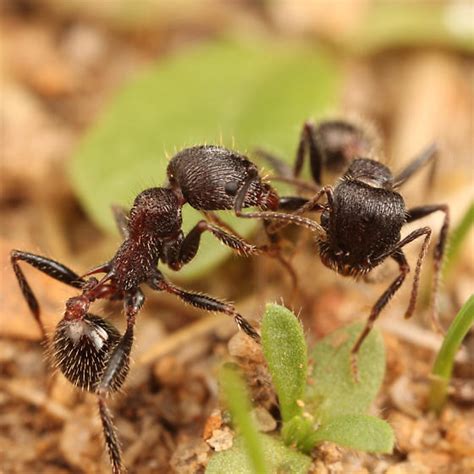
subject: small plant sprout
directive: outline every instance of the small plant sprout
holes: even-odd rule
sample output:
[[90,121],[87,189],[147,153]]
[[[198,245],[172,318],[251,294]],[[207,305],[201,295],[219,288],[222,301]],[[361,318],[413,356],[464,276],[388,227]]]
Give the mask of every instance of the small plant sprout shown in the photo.
[[[349,355],[355,341],[360,333],[361,325],[356,324],[340,329],[318,342],[310,354],[311,364],[308,364],[308,352],[302,327],[295,315],[283,306],[269,304],[262,321],[262,343],[263,351],[279,401],[282,420],[281,434],[273,436],[257,433],[262,445],[266,468],[275,473],[283,462],[287,472],[308,472],[312,460],[308,455],[318,444],[327,441],[352,449],[377,453],[391,453],[394,445],[394,434],[389,424],[383,420],[366,414],[381,385],[385,369],[385,359],[383,341],[378,331],[371,331],[359,353],[359,383],[353,379]],[[206,472],[211,474],[233,472],[244,473],[267,472],[255,469],[258,443],[249,451],[251,440],[256,434],[247,428],[252,422],[249,412],[249,402],[246,410],[242,410],[243,404],[235,400],[240,397],[247,398],[246,391],[237,375],[224,372],[221,383],[224,396],[239,434],[231,449],[215,454],[211,459]]]
[[232,448],[215,454],[210,460],[206,470],[206,474],[225,474],[229,473],[238,474],[268,474],[276,472],[283,472],[291,474],[298,474],[309,470],[312,460],[307,456],[285,445],[277,438],[258,432],[255,422],[251,414],[251,404],[245,384],[237,370],[225,365],[220,374],[220,383],[225,403],[232,417],[232,422],[238,433],[233,442]]
[[432,381],[429,399],[429,405],[430,409],[438,413],[440,412],[447,398],[448,388],[452,372],[455,356],[464,338],[474,323],[474,295],[471,295],[467,302],[463,306],[452,323],[444,339],[443,343],[435,361],[432,372]]

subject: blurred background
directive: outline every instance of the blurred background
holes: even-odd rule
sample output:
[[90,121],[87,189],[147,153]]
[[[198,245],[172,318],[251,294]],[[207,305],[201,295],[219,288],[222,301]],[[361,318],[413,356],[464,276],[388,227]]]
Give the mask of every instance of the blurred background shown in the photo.
[[[474,132],[474,4],[468,0],[451,1],[205,0],[4,0],[0,2],[1,114],[0,143],[0,315],[0,467],[3,472],[107,472],[93,397],[76,391],[59,376],[52,377],[39,342],[39,333],[23,301],[9,263],[9,251],[15,247],[51,257],[81,272],[111,257],[119,243],[111,221],[110,203],[130,205],[138,191],[164,183],[167,158],[182,147],[202,143],[221,143],[249,154],[260,145],[292,163],[302,123],[308,118],[347,117],[373,124],[381,138],[380,159],[397,171],[428,143],[437,142],[440,149],[434,184],[427,187],[427,172],[422,172],[403,189],[408,207],[428,203],[449,203],[452,228],[457,227],[472,205]],[[112,403],[130,472],[200,472],[211,450],[200,435],[204,421],[217,402],[215,370],[229,352],[227,341],[236,328],[222,316],[206,317],[168,297],[151,295],[139,319],[134,363],[125,392]],[[453,392],[458,401],[441,422],[423,417],[418,405],[425,394],[427,375],[439,340],[427,324],[429,283],[423,285],[423,296],[415,322],[401,322],[410,280],[380,321],[387,342],[388,378],[377,407],[388,415],[400,438],[396,454],[381,458],[358,456],[357,471],[347,471],[357,461],[341,451],[328,458],[324,472],[469,472],[474,466],[467,427],[474,422],[473,413],[463,405],[469,396]],[[320,264],[309,239],[290,229],[288,236],[302,243],[289,251],[300,280],[300,295],[292,301],[290,282],[274,261],[232,258],[211,239],[206,241],[198,259],[172,278],[184,286],[236,301],[242,313],[257,321],[266,301],[285,301],[300,313],[311,341],[347,322],[364,318],[373,301],[387,285],[396,269],[381,267],[373,286],[340,278]],[[442,321],[446,326],[473,290],[474,250],[471,230],[450,258],[440,301]],[[34,271],[26,270],[41,303],[47,325],[52,330],[62,314],[64,302],[74,292]],[[469,375],[469,340],[456,373],[462,387]],[[98,310],[121,326],[120,308],[109,303]],[[258,228],[237,223],[239,231],[259,241]],[[422,222],[438,232],[442,217],[435,214]],[[184,215],[188,229],[200,216],[192,212]],[[431,261],[421,277],[429,282]],[[418,249],[415,244],[408,258],[415,259]],[[268,164],[258,162],[271,177]]]

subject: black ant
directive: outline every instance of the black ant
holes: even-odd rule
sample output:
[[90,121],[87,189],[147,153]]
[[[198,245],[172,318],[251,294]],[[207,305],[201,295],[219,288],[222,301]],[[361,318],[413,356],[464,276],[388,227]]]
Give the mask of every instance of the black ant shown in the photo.
[[[418,291],[420,271],[429,244],[432,231],[430,227],[420,227],[401,239],[401,229],[405,225],[439,211],[444,212],[444,219],[434,253],[434,279],[432,291],[432,320],[438,329],[436,303],[442,261],[447,237],[449,222],[449,207],[444,204],[432,204],[406,209],[404,198],[396,191],[422,167],[435,159],[437,148],[433,145],[425,149],[400,172],[394,176],[388,167],[377,161],[367,157],[374,148],[371,138],[355,125],[341,121],[321,122],[317,127],[308,121],[303,126],[292,175],[283,179],[300,186],[298,177],[302,169],[307,150],[309,157],[311,173],[319,191],[295,212],[295,216],[310,210],[322,212],[318,231],[317,244],[322,263],[343,276],[362,277],[390,257],[398,263],[400,274],[374,304],[365,327],[352,349],[353,367],[356,373],[355,357],[381,311],[401,286],[410,270],[402,247],[423,236],[423,243],[417,260],[410,300],[404,317],[409,318],[414,312]],[[323,167],[345,170],[334,186],[322,186],[321,174]],[[286,165],[281,165],[278,158],[266,155],[282,171]],[[284,225],[279,223],[269,229],[274,232]],[[324,204],[318,203],[324,195],[327,199]]]
[[[185,149],[172,158],[168,166],[169,186],[146,189],[137,196],[129,214],[119,206],[113,209],[117,225],[124,240],[114,256],[107,262],[96,267],[81,276],[64,265],[49,258],[18,250],[11,250],[11,262],[23,295],[45,339],[49,340],[41,318],[39,304],[18,262],[25,262],[58,281],[81,290],[81,294],[67,300],[64,316],[58,324],[50,344],[54,363],[71,383],[97,395],[106,444],[114,474],[122,471],[120,443],[105,398],[121,387],[129,370],[129,358],[133,343],[136,316],[145,300],[140,285],[145,284],[153,290],[174,294],[186,303],[207,311],[224,313],[234,318],[239,328],[256,341],[260,340],[259,334],[231,304],[203,294],[185,291],[167,280],[157,267],[160,261],[175,270],[190,262],[197,253],[202,233],[208,230],[220,241],[242,255],[262,254],[268,250],[264,247],[256,247],[229,231],[203,220],[199,221],[185,237],[183,233],[181,210],[185,203],[204,211],[232,209],[243,217],[259,218],[261,213],[286,222],[300,223],[314,230],[313,222],[303,217],[264,211],[277,209],[280,205],[278,195],[268,183],[263,182],[255,165],[242,155],[217,146],[201,146]],[[122,300],[127,322],[126,332],[122,336],[114,326],[101,317],[88,312],[90,305],[98,299]],[[261,211],[244,214],[241,209],[256,205]],[[100,279],[90,276],[99,273],[106,274]]]

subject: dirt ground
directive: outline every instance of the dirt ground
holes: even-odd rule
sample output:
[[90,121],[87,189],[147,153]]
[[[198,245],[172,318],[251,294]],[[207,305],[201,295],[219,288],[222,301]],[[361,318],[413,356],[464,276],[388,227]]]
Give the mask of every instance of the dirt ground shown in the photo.
[[[331,15],[309,26],[282,4],[265,10],[259,3],[240,1],[225,9],[215,0],[193,16],[170,10],[168,21],[155,28],[120,23],[105,3],[94,11],[81,6],[81,2],[58,0],[13,0],[0,3],[2,74],[1,96],[0,289],[0,473],[105,473],[109,471],[94,396],[75,390],[60,374],[52,374],[38,331],[21,296],[8,259],[12,247],[54,257],[80,272],[103,260],[104,250],[116,240],[98,230],[83,211],[67,179],[68,162],[80,139],[124,80],[160,57],[229,28],[272,30],[280,35],[321,35],[346,26],[350,12],[341,13],[335,27]],[[110,402],[122,440],[125,465],[134,473],[202,473],[212,451],[233,436],[228,433],[219,441],[218,396],[216,373],[222,362],[233,357],[246,368],[258,406],[272,421],[274,397],[270,386],[258,387],[257,355],[225,316],[207,316],[165,296],[149,295],[137,327],[133,367],[123,391]],[[436,136],[441,149],[435,187],[426,192],[422,175],[404,191],[408,205],[442,202],[450,204],[452,224],[456,226],[472,199],[474,132],[473,59],[451,49],[419,48],[392,49],[378,54],[346,60],[343,110],[354,110],[375,122],[381,131],[391,166],[400,167]],[[442,338],[430,329],[426,296],[413,320],[402,320],[410,286],[409,282],[384,312],[379,324],[385,337],[387,356],[387,378],[372,410],[391,422],[398,441],[393,456],[359,454],[326,443],[314,452],[314,473],[460,474],[474,472],[474,336],[471,330],[457,359],[449,401],[439,418],[426,411],[430,369]],[[299,236],[301,245],[293,253],[293,262],[300,278],[300,293],[291,306],[300,314],[310,343],[346,323],[362,318],[397,270],[384,264],[371,284],[338,278],[315,259],[310,242]],[[258,320],[266,301],[290,301],[290,285],[273,260],[233,259],[191,288],[236,301],[239,311]],[[473,291],[474,255],[471,237],[448,280],[444,282],[440,299],[441,320],[445,328]],[[27,274],[41,302],[47,326],[52,331],[73,291],[30,269]],[[119,306],[110,303],[99,310],[123,327]],[[435,215],[425,221],[438,232],[442,216]],[[428,295],[429,269],[423,273],[422,294]],[[416,260],[417,245],[407,253],[410,261]],[[275,426],[274,420],[265,429],[270,432]]]

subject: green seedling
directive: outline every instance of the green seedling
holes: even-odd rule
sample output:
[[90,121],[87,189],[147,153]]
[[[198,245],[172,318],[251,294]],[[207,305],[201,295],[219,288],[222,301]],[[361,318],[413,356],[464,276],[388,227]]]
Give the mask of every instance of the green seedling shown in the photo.
[[445,278],[450,278],[452,271],[455,268],[464,243],[465,243],[474,225],[474,201],[468,207],[461,220],[453,230],[449,237],[445,260],[446,264],[444,265],[443,274]]
[[474,323],[474,295],[471,295],[467,302],[463,306],[452,323],[444,339],[443,343],[435,361],[432,372],[432,376],[433,380],[431,386],[429,398],[429,403],[430,409],[438,413],[440,412],[446,400],[450,380],[454,363],[455,356],[464,338]]
[[246,409],[236,410],[237,402],[231,403],[232,397],[248,397],[240,380],[240,388],[233,378],[221,378],[223,391],[239,434],[232,449],[213,456],[206,472],[211,474],[228,472],[247,473],[266,472],[255,469],[255,454],[248,451],[256,434],[260,440],[256,445],[263,446],[264,466],[272,472],[280,472],[281,466],[287,466],[286,472],[307,473],[312,460],[308,455],[318,444],[327,441],[352,449],[377,453],[391,453],[394,443],[394,434],[389,424],[383,420],[366,414],[380,387],[384,376],[385,361],[383,341],[378,331],[374,330],[367,338],[358,354],[359,382],[354,381],[350,363],[350,352],[362,328],[362,324],[355,324],[338,330],[317,343],[310,355],[308,364],[308,352],[301,324],[293,313],[282,306],[272,304],[267,306],[262,323],[262,347],[279,401],[283,424],[280,433],[274,436],[264,435],[253,432],[249,435],[243,427],[251,423],[249,411],[250,403],[246,402]]
[[297,474],[308,471],[312,459],[284,445],[279,439],[259,433],[251,414],[251,405],[246,387],[240,375],[235,369],[226,366],[221,370],[220,383],[225,403],[231,414],[233,424],[236,428],[237,434],[231,449],[215,454],[211,459],[206,470],[206,474],[250,474],[254,473],[263,474],[278,472],[284,472],[290,474]]

